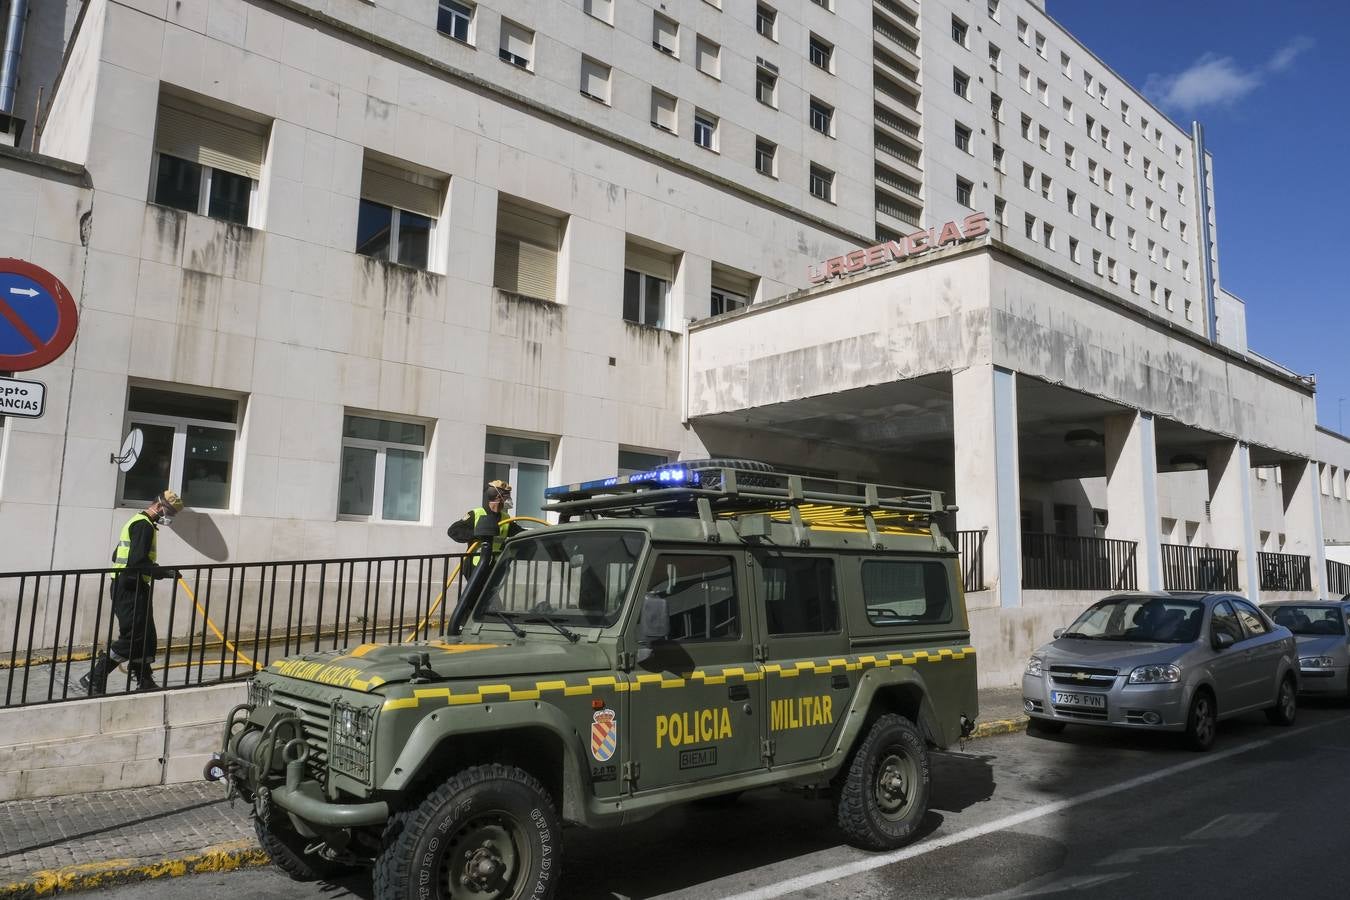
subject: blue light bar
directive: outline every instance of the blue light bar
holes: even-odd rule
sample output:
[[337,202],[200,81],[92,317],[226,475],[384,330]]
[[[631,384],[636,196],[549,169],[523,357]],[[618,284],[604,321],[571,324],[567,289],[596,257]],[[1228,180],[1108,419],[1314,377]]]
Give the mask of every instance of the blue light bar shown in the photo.
[[675,486],[697,481],[696,475],[683,465],[671,464],[627,475],[618,475],[576,484],[552,486],[545,489],[545,498],[565,496],[581,493],[601,492],[606,489],[626,485],[650,484],[660,486]]

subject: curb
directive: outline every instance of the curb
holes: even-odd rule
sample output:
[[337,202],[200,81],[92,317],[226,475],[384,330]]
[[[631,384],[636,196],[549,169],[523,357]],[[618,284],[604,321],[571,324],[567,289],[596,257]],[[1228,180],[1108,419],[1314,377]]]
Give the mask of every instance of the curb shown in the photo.
[[1021,715],[1012,718],[982,722],[978,723],[969,740],[985,738],[1000,735],[1022,732],[1026,730],[1029,720],[1029,716]]
[[266,865],[271,859],[253,840],[242,839],[207,848],[201,852],[149,861],[142,861],[126,858],[78,864],[33,873],[22,880],[0,885],[0,900],[30,900],[70,892],[93,890],[131,883],[203,873],[219,873]]

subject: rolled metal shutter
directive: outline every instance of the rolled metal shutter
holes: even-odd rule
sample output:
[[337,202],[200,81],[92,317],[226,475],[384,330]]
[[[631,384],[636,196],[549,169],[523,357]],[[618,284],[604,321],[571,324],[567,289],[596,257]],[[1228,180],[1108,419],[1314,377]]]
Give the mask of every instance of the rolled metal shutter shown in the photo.
[[259,181],[266,147],[268,126],[254,122],[170,96],[163,96],[160,101],[155,136],[155,146],[157,151]]
[[504,291],[547,301],[556,301],[556,284],[557,262],[561,228],[559,219],[504,201],[498,206],[497,241],[494,274],[494,285]]
[[362,175],[361,198],[402,209],[435,219],[439,217],[444,193],[444,180],[432,176],[398,167],[366,156]]
[[656,250],[636,245],[630,243],[626,249],[625,267],[661,278],[669,283],[673,283],[675,275],[676,260],[674,256],[668,255]]

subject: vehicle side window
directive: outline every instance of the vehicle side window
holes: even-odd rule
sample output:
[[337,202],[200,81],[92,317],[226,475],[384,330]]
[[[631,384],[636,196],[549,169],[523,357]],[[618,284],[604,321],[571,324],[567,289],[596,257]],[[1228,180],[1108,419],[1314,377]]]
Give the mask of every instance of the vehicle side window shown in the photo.
[[649,579],[646,591],[666,598],[670,625],[669,640],[684,642],[734,640],[741,635],[739,599],[736,589],[733,558],[728,556],[669,554],[661,554],[656,560]]
[[952,607],[947,567],[942,562],[909,560],[869,560],[862,564],[863,597],[870,623],[879,626],[910,624],[943,624],[952,622]]
[[1228,633],[1233,639],[1235,643],[1245,639],[1240,623],[1229,602],[1223,601],[1216,605],[1213,612],[1211,629],[1212,635],[1216,636],[1221,633]]
[[1244,602],[1236,600],[1232,602],[1238,617],[1245,628],[1249,636],[1254,637],[1268,633],[1269,629],[1261,615],[1253,608]]
[[797,557],[776,557],[761,559],[768,634],[776,635],[837,632],[839,628],[839,608],[832,559]]

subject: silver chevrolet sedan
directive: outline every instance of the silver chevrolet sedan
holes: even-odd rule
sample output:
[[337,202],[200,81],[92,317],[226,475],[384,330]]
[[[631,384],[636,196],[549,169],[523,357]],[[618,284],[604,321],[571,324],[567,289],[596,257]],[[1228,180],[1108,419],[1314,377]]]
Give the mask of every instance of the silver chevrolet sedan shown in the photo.
[[1300,691],[1304,693],[1350,697],[1350,637],[1347,633],[1346,621],[1350,619],[1350,600],[1305,603],[1289,601],[1263,604],[1262,608],[1276,623],[1289,629],[1296,638],[1300,672]]
[[1071,723],[1184,733],[1188,746],[1205,751],[1213,744],[1218,720],[1261,708],[1273,724],[1290,725],[1295,720],[1299,670],[1295,637],[1244,598],[1235,595],[1174,592],[1153,594],[1137,593],[1110,596],[1093,605],[1030,656],[1023,677],[1024,704],[1032,732],[1056,733]]

